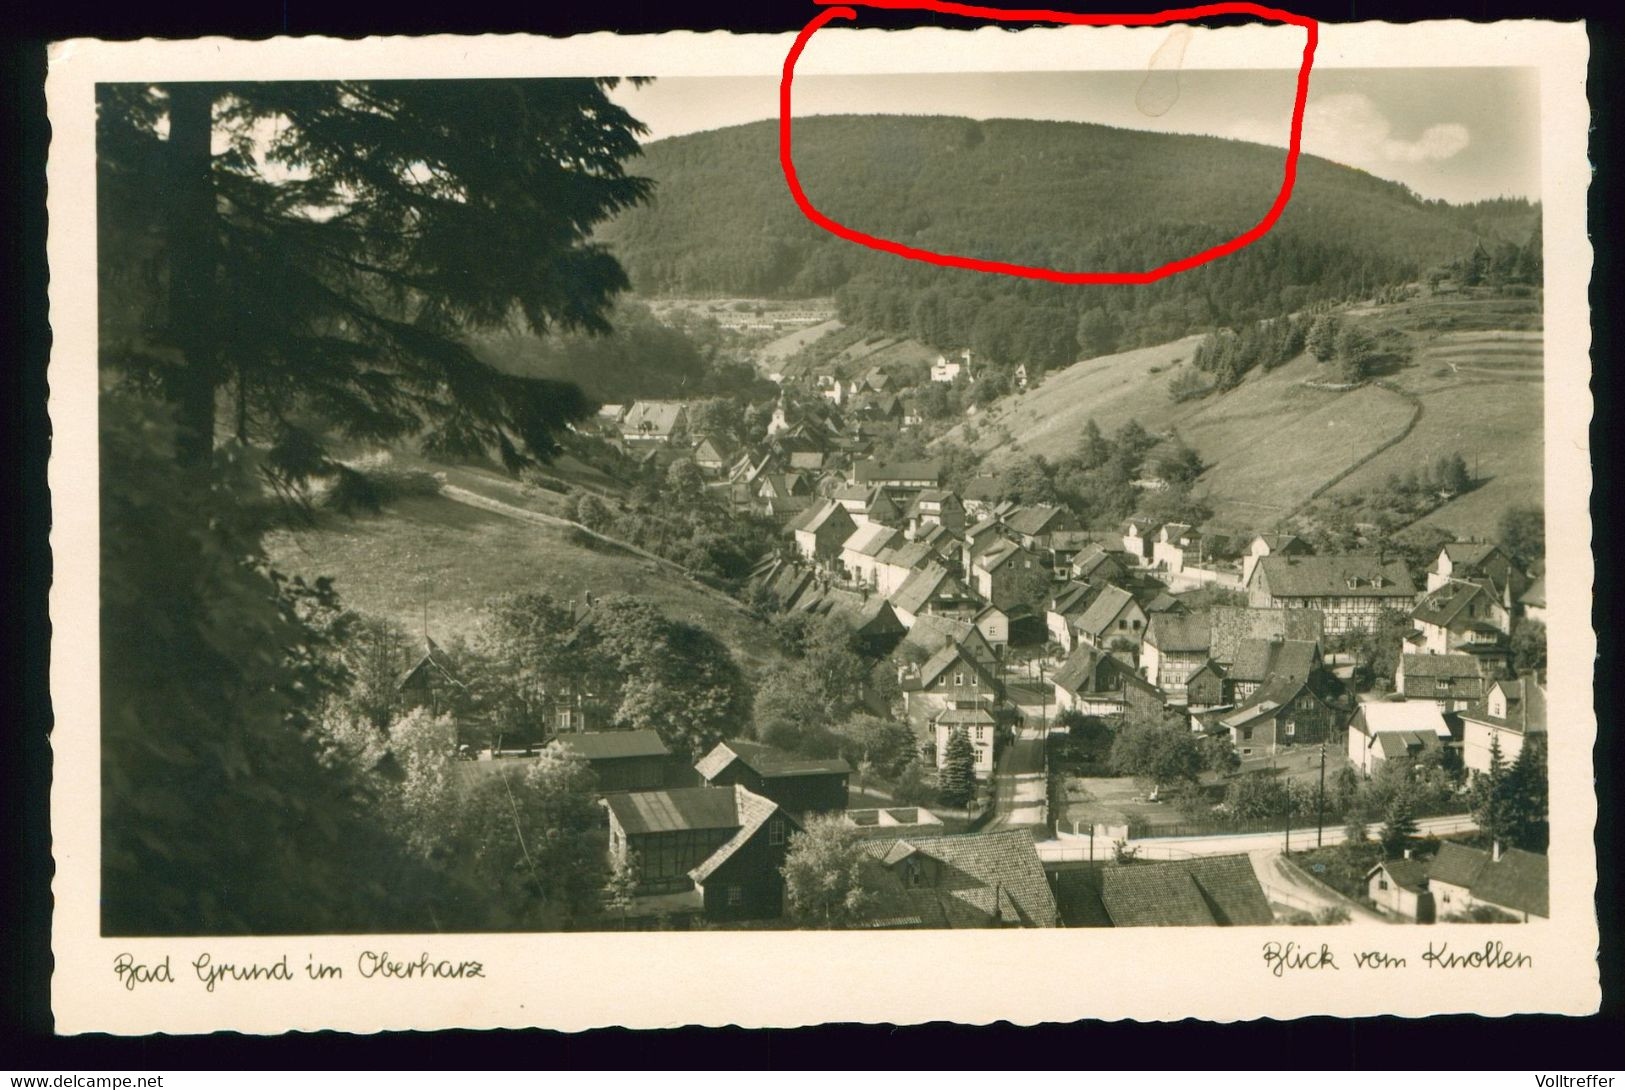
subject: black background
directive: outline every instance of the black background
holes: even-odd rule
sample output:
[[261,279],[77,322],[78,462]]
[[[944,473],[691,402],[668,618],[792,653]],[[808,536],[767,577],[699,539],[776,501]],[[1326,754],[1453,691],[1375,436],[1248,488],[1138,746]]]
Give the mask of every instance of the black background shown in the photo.
[[[1032,1027],[832,1027],[776,1031],[718,1030],[395,1034],[111,1038],[54,1038],[49,1012],[50,914],[48,625],[45,602],[50,580],[45,363],[50,345],[45,309],[45,41],[73,37],[105,38],[523,32],[562,34],[601,30],[646,34],[670,29],[796,31],[817,11],[811,3],[765,0],[684,5],[610,0],[555,5],[341,3],[330,0],[244,0],[228,5],[148,2],[72,10],[63,2],[0,13],[5,143],[0,145],[0,191],[8,218],[0,227],[7,305],[0,304],[0,322],[11,322],[0,369],[7,383],[6,466],[16,468],[10,519],[0,520],[7,660],[18,683],[0,739],[0,803],[6,834],[0,866],[0,1004],[0,1067],[25,1071],[299,1068],[329,1069],[544,1068],[1074,1068],[1361,1068],[1599,1070],[1620,1067],[1621,1016],[1615,770],[1620,767],[1614,728],[1619,709],[1617,629],[1609,624],[1620,593],[1609,542],[1619,528],[1619,440],[1607,425],[1620,407],[1615,361],[1618,261],[1612,238],[1622,17],[1600,5],[1407,2],[1289,3],[1287,9],[1322,21],[1534,18],[1587,19],[1592,51],[1587,91],[1593,108],[1591,229],[1597,256],[1592,285],[1595,418],[1592,429],[1599,642],[1597,678],[1599,815],[1597,846],[1604,1006],[1596,1018],[1268,1020],[1228,1025],[1097,1023]],[[864,12],[865,26],[964,25],[918,13]],[[1153,11],[1169,4],[1056,4],[1070,10]],[[653,972],[643,987],[681,990],[686,983]],[[777,986],[765,967],[761,987]]]

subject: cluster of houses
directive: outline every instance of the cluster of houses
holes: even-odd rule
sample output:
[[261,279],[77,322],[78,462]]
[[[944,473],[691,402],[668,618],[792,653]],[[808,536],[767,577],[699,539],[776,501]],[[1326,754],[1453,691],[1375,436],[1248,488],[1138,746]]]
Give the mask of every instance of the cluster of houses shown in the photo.
[[814,816],[832,815],[855,831],[861,843],[860,881],[869,895],[850,926],[873,929],[1099,926],[1223,926],[1271,923],[1273,914],[1246,856],[1236,855],[1145,865],[1044,865],[1028,828],[952,833],[925,808],[847,809],[850,766],[840,759],[810,759],[748,741],[721,742],[691,766],[676,759],[653,730],[561,734],[553,743],[584,759],[595,772],[608,822],[608,863],[634,877],[629,903],[620,907],[619,923],[631,927],[766,923],[781,920],[786,911],[784,868],[792,839]]
[[[759,565],[755,578],[787,612],[848,612],[865,638],[901,641],[900,672],[906,712],[941,758],[951,733],[963,728],[977,745],[977,772],[991,775],[996,757],[993,726],[1015,644],[1052,668],[1044,678],[1046,708],[1111,719],[1170,708],[1186,713],[1194,729],[1226,735],[1242,759],[1271,757],[1295,745],[1345,745],[1355,766],[1370,774],[1379,763],[1435,743],[1456,749],[1469,769],[1487,770],[1492,737],[1513,761],[1526,734],[1544,730],[1544,678],[1511,676],[1510,632],[1523,617],[1539,619],[1544,596],[1493,543],[1457,542],[1444,545],[1419,589],[1401,561],[1368,554],[1319,555],[1291,534],[1231,535],[1132,518],[1111,532],[1087,530],[1069,507],[1001,501],[991,478],[977,478],[958,491],[944,487],[938,464],[856,462],[786,526],[787,549]],[[1351,691],[1352,656],[1331,651],[1397,613],[1408,618],[1389,697],[1371,708]],[[1179,592],[1196,560],[1227,564],[1237,572],[1232,604],[1189,608]]]

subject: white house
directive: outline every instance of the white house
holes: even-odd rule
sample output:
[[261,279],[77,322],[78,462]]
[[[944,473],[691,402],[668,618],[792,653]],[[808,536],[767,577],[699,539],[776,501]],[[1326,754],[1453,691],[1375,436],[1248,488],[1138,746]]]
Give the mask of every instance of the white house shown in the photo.
[[1347,736],[1347,750],[1350,761],[1363,775],[1370,776],[1383,760],[1417,757],[1426,750],[1447,745],[1452,737],[1438,706],[1430,701],[1374,701],[1361,703],[1349,725]]
[[1492,682],[1484,700],[1461,714],[1463,726],[1463,763],[1471,772],[1483,774],[1490,770],[1492,748],[1498,741],[1502,759],[1509,765],[1516,761],[1528,736],[1546,733],[1546,692],[1543,680],[1531,672],[1513,680],[1499,680]]
[[931,381],[941,383],[953,383],[963,374],[968,381],[975,381],[970,371],[971,361],[971,353],[968,349],[962,352],[963,365],[957,361],[950,360],[941,354],[931,368]]

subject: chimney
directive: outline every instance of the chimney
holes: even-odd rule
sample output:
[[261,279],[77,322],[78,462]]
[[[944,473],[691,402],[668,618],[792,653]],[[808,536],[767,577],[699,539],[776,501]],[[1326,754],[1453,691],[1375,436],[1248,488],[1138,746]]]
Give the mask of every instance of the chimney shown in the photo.
[[1405,848],[1403,851],[1403,857],[1408,860],[1413,857],[1413,849],[1409,848]]
[[1502,844],[1499,838],[1492,840],[1492,848],[1491,852],[1492,862],[1499,862],[1502,857]]

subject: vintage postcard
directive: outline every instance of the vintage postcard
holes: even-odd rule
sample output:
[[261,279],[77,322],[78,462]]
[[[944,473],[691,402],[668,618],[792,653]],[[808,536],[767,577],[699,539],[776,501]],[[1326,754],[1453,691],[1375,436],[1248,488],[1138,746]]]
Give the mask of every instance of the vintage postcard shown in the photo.
[[49,71],[55,904],[53,1008],[62,1033],[963,1022],[1589,1012],[1597,1009],[1590,524],[1586,37],[1580,24],[1168,24],[878,31],[856,10],[810,7],[803,34],[58,43]]

